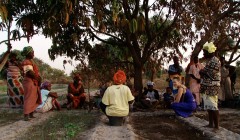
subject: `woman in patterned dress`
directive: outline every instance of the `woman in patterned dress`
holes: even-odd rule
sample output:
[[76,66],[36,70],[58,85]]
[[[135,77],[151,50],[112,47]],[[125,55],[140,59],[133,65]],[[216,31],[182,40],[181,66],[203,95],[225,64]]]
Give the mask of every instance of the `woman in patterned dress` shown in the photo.
[[24,92],[22,84],[22,74],[21,76],[22,67],[20,63],[17,59],[17,53],[16,51],[12,51],[9,56],[9,60],[6,64],[5,66],[7,67],[7,86],[8,88],[7,93],[9,97],[9,106],[13,108],[22,108],[23,106],[23,102]]
[[205,69],[200,70],[201,80],[202,80],[200,88],[200,92],[202,93],[202,97],[204,102],[204,109],[207,110],[209,119],[209,125],[206,126],[213,128],[218,129],[219,129],[219,119],[218,100],[218,95],[220,92],[220,84],[221,76],[220,72],[221,64],[218,58],[214,55],[216,50],[216,49],[215,45],[211,42],[212,43],[205,43],[203,46],[204,59],[205,57],[206,59],[206,64],[204,68]]

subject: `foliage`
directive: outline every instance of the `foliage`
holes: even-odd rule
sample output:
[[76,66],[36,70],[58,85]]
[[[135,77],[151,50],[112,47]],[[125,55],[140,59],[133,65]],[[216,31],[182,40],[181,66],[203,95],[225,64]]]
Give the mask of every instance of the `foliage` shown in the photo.
[[[164,62],[169,62],[173,55],[179,55],[183,60],[182,50],[186,51],[188,49],[187,44],[191,44],[193,51],[192,57],[198,55],[202,48],[202,45],[207,41],[214,41],[218,48],[218,53],[223,53],[227,51],[231,52],[229,63],[237,60],[240,55],[234,58],[234,54],[238,53],[239,41],[239,12],[240,2],[236,1],[216,0],[200,0],[196,1],[188,0],[156,0],[152,1],[148,0],[110,0],[48,0],[47,2],[43,0],[23,2],[14,1],[9,5],[16,5],[20,3],[24,6],[19,5],[20,10],[13,10],[16,14],[19,27],[21,27],[29,39],[40,27],[44,36],[52,38],[53,44],[49,52],[51,59],[55,59],[56,55],[66,55],[77,60],[81,60],[83,65],[93,46],[95,40],[108,44],[116,45],[121,48],[126,48],[132,58],[133,66],[135,88],[139,90],[142,89],[142,71],[145,64],[150,58],[154,60],[158,66]],[[112,38],[116,42],[112,42],[105,38]],[[25,12],[20,8],[24,7]],[[228,40],[232,40],[235,44],[232,43]],[[160,62],[155,61],[160,59]]]

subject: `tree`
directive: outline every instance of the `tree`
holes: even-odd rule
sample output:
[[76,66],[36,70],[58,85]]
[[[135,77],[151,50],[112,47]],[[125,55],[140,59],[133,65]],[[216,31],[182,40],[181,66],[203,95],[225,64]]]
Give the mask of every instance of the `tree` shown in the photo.
[[[240,54],[236,51],[240,49],[239,47],[240,37],[239,39],[240,31],[240,2],[235,0],[228,0],[230,1],[222,0],[202,0],[191,3],[186,9],[186,11],[189,15],[188,17],[195,27],[192,34],[191,39],[192,40],[196,41],[196,45],[193,50],[191,58],[198,55],[201,50],[204,43],[208,41],[214,41],[214,43],[217,47],[217,53],[222,54],[227,53],[225,52],[230,52],[230,58],[228,63],[231,63],[237,60],[240,56]],[[238,54],[234,59],[234,54],[238,53]]]
[[[221,41],[215,41],[218,47],[225,43],[221,42],[225,36],[230,36],[232,40],[238,42],[237,37],[239,34],[239,2],[235,1],[215,0],[168,0],[156,0],[152,1],[148,0],[96,0],[48,0],[47,2],[43,0],[38,0],[31,3],[26,7],[31,7],[24,13],[19,13],[22,15],[18,23],[31,37],[32,34],[32,27],[42,28],[42,33],[47,37],[51,37],[53,41],[53,45],[49,51],[49,54],[52,59],[55,59],[56,55],[66,55],[77,60],[84,61],[89,54],[92,47],[93,42],[97,40],[103,43],[115,45],[122,49],[127,49],[132,57],[134,70],[134,83],[135,89],[142,90],[142,72],[144,65],[151,57],[169,62],[169,59],[174,55],[178,55],[183,58],[181,49],[186,50],[186,45],[197,42],[193,52],[192,57],[198,55],[201,49],[203,44],[207,41],[215,40],[219,39]],[[29,30],[25,30],[26,26],[21,22],[26,21],[32,21],[27,23]],[[106,38],[112,38],[116,42],[111,42]],[[238,32],[234,32],[235,27]],[[37,20],[33,18],[38,16]],[[225,45],[221,48],[227,48]]]

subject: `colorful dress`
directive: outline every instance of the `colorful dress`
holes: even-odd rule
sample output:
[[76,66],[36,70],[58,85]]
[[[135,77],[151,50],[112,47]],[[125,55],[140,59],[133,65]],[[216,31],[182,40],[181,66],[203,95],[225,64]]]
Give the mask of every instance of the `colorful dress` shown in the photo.
[[[191,77],[190,78],[190,83],[189,81],[190,90],[192,93],[196,95],[196,101],[199,106],[200,104],[200,96],[199,92],[200,88],[200,83],[196,82],[198,81],[196,80]],[[197,78],[200,79],[200,76],[199,71],[204,68],[202,64],[200,63],[196,63],[198,64],[193,64],[190,66],[189,73],[187,74],[193,75]]]
[[33,61],[34,60],[25,59],[22,63],[24,71],[24,78],[23,82],[24,92],[24,114],[28,114],[34,112],[37,107],[42,103],[41,99],[40,88],[39,90],[39,85],[38,81],[27,76],[26,73],[29,71],[33,71],[38,78],[39,76],[39,74],[38,69],[36,65]]
[[175,112],[178,115],[183,117],[187,117],[191,115],[192,113],[196,108],[196,103],[194,98],[190,90],[188,89],[186,89],[186,92],[182,94],[181,101],[178,103],[172,103],[171,107]]
[[68,87],[68,93],[67,97],[68,101],[68,105],[69,103],[73,103],[72,107],[76,109],[77,107],[78,109],[78,107],[83,105],[86,99],[86,94],[85,94],[83,86],[81,86],[81,87],[78,91],[77,89],[74,85],[74,83],[70,83]]
[[200,88],[200,93],[202,93],[202,95],[204,103],[204,109],[209,110],[218,110],[218,94],[221,92],[220,85],[221,76],[220,71],[221,64],[218,58],[217,57],[213,57],[208,61],[207,61],[205,66],[203,70],[203,74],[201,76],[201,80],[202,80]]
[[9,61],[8,60],[7,77],[7,86],[8,88],[7,93],[9,97],[9,106],[13,108],[23,107],[23,106],[24,100],[23,102],[24,96],[24,90],[22,84],[22,78],[21,73],[19,67]]

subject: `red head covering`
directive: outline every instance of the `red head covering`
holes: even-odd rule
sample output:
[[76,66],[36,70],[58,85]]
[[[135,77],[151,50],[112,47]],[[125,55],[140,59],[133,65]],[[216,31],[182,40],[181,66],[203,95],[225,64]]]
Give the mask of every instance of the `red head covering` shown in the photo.
[[122,84],[126,82],[126,76],[124,72],[125,71],[119,70],[118,70],[114,75],[113,79],[115,84]]

